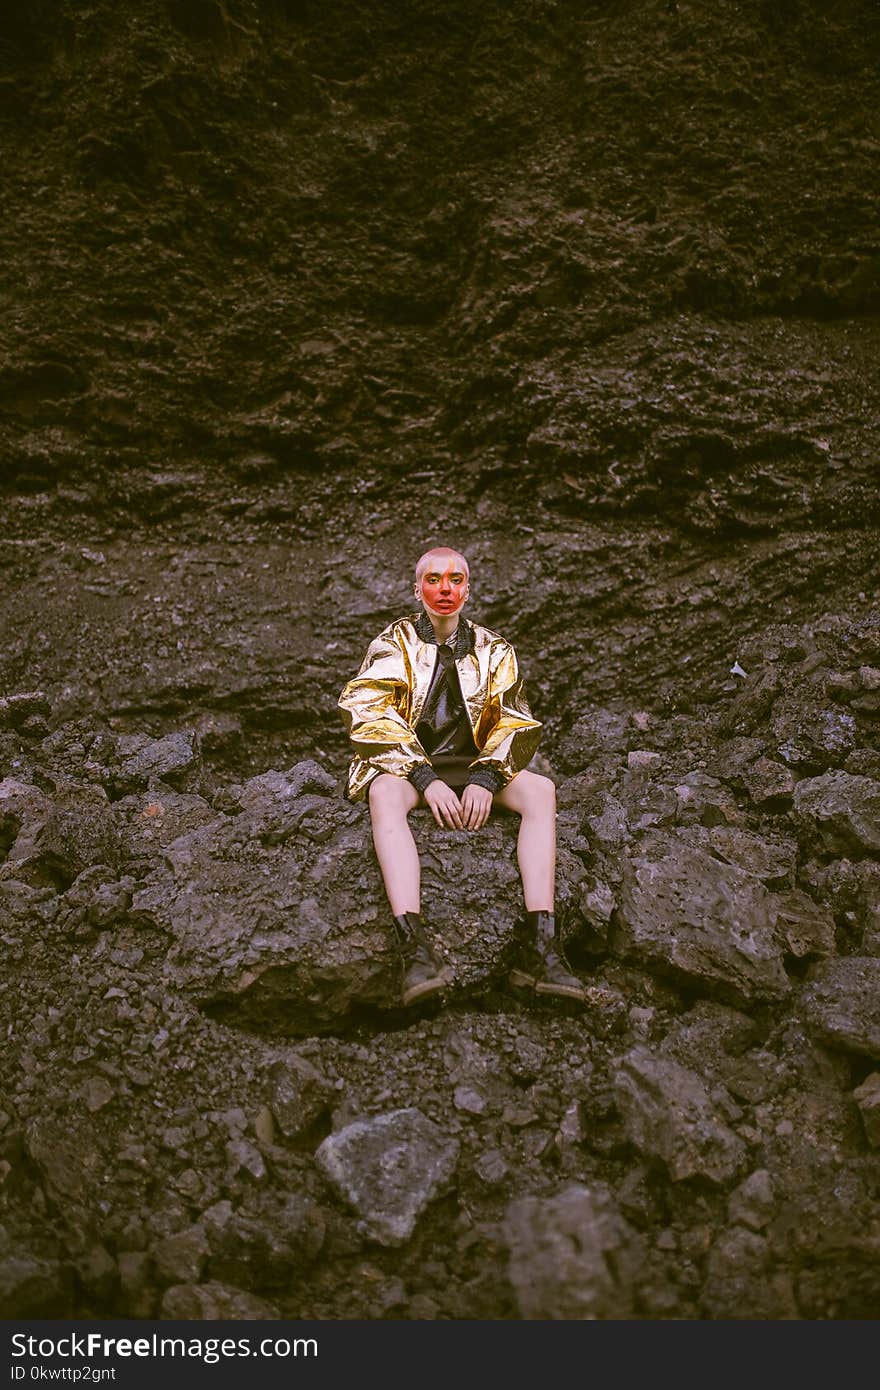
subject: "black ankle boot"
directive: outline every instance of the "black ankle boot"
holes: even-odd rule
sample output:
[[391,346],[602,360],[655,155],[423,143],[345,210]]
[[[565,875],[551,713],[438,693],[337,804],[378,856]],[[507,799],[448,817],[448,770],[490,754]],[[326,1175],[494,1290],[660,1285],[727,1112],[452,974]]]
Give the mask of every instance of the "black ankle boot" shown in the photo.
[[529,938],[521,954],[521,967],[513,970],[509,978],[511,985],[532,988],[538,994],[561,996],[586,1001],[588,996],[586,987],[569,969],[558,934],[554,913],[546,911],[526,912]]
[[401,959],[402,973],[402,1005],[408,1005],[446,988],[449,982],[449,974],[437,961],[426,938],[419,913],[409,912],[394,917],[394,927]]

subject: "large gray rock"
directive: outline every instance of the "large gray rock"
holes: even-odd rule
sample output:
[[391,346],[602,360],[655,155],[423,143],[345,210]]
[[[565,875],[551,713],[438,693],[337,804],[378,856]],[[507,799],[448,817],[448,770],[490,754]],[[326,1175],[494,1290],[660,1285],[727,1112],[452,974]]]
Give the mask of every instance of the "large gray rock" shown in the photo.
[[880,783],[871,778],[836,770],[800,782],[794,791],[793,812],[810,843],[817,841],[823,851],[837,855],[880,855]]
[[613,940],[616,952],[651,967],[659,966],[736,1002],[783,998],[790,988],[775,929],[776,907],[773,897],[756,877],[735,864],[727,863],[678,836],[655,832],[623,860],[618,922]]
[[699,825],[688,828],[680,837],[689,843],[706,850],[722,861],[741,868],[770,887],[786,886],[792,882],[797,860],[797,842],[793,839],[784,839],[778,836],[762,835],[735,825],[713,825],[709,827]]
[[195,730],[176,730],[156,740],[145,739],[142,735],[119,740],[121,758],[114,782],[117,787],[133,790],[158,780],[174,786],[182,785],[190,773],[196,769],[199,759],[199,741]]
[[359,1226],[365,1235],[385,1246],[400,1246],[411,1238],[419,1216],[429,1203],[449,1186],[455,1172],[460,1145],[413,1106],[355,1122],[324,1140],[314,1155],[317,1167],[360,1217]]
[[809,980],[802,992],[801,1001],[807,1023],[813,1033],[830,1046],[880,1059],[880,957],[845,957],[820,962],[811,970]]
[[[338,797],[336,784],[318,764],[309,760],[284,773],[268,772],[236,789],[226,813],[203,821],[203,804],[184,807],[176,796],[162,792],[138,809],[133,798],[126,807],[127,843],[138,841],[137,854],[153,852],[155,864],[131,902],[132,916],[167,932],[174,939],[164,967],[168,983],[247,1027],[279,1034],[307,1034],[334,1029],[358,1006],[399,1007],[400,969],[384,887],[373,847],[368,814]],[[454,988],[464,992],[484,988],[507,968],[522,907],[515,853],[516,819],[498,817],[479,832],[440,830],[427,814],[412,819],[423,868],[424,922],[439,957],[452,966]],[[560,844],[557,857],[559,911],[579,899],[587,874],[579,858]],[[169,817],[192,816],[193,825],[169,840],[160,827],[167,803]],[[147,834],[155,834],[158,841],[148,848]]]
[[[272,817],[279,801],[285,804],[290,812],[305,794],[332,795],[337,791],[336,781],[314,759],[306,759],[296,764],[288,771],[282,772],[272,769],[249,780],[242,786],[237,799],[241,809],[251,812],[257,817]],[[294,819],[300,818],[308,810],[299,804]]]
[[743,1141],[719,1118],[704,1082],[696,1073],[642,1046],[634,1048],[621,1059],[614,1076],[614,1092],[628,1138],[645,1156],[662,1160],[675,1182],[699,1175],[717,1183],[727,1183],[735,1177],[745,1163],[746,1147]]
[[527,1196],[509,1203],[502,1229],[509,1251],[508,1275],[515,1293],[520,1314],[525,1319],[581,1320],[624,1319],[632,1316],[636,1281],[642,1252],[639,1238],[621,1215],[609,1191],[602,1184],[589,1188],[576,1184],[549,1198]]
[[[296,766],[289,774],[267,773],[240,788],[231,814],[211,817],[206,823],[198,813],[194,826],[161,845],[162,857],[131,905],[133,913],[170,933],[174,941],[166,962],[166,979],[206,1004],[219,1004],[249,1026],[304,1032],[331,1026],[356,1002],[390,1002],[397,973],[389,935],[381,929],[378,893],[365,909],[363,882],[373,865],[365,844],[360,857],[352,824],[356,813],[335,795],[335,784],[315,762]],[[172,801],[169,814],[175,820],[184,809]],[[161,794],[157,806],[170,799]]]
[[6,778],[0,785],[0,845],[6,842],[6,861],[0,868],[0,877],[11,878],[36,886],[68,887],[86,867],[98,864],[117,866],[121,859],[120,839],[112,806],[103,788],[64,782],[50,795],[42,793],[38,788]]
[[177,839],[219,820],[216,811],[203,797],[162,786],[151,791],[143,791],[121,798],[113,804],[125,855],[128,859],[147,864],[151,858],[160,862],[162,850]]

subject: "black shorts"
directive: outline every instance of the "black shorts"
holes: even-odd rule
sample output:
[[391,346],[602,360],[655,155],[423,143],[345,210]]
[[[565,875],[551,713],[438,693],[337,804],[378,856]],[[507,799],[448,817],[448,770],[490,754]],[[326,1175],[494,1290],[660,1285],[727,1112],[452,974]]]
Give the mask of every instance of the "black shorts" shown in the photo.
[[[432,766],[439,777],[454,790],[459,793],[463,790],[467,783],[469,768],[473,759],[472,755],[457,756],[451,755],[444,756],[440,755],[431,760]],[[343,799],[348,800],[347,789],[349,775],[345,774],[339,783],[339,793]],[[369,788],[373,781],[367,784],[367,802],[369,802]]]
[[466,786],[471,763],[473,762],[473,755],[437,755],[431,759],[432,766],[437,775],[455,791],[460,792]]

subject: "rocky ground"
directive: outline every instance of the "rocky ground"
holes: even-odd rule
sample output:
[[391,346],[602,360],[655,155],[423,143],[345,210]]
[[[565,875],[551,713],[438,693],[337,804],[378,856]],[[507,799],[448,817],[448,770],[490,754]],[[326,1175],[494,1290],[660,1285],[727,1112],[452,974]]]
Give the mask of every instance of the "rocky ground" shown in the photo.
[[[140,0],[131,6],[47,0],[0,15],[0,119],[6,139],[0,351],[0,941],[0,1299],[8,1316],[486,1318],[872,1318],[880,1296],[880,614],[877,609],[878,15],[869,4],[687,4],[293,4],[286,0]],[[515,640],[559,799],[559,904],[573,963],[601,989],[587,1008],[538,1006],[507,987],[521,919],[514,818],[498,815],[479,833],[441,831],[416,812],[426,916],[455,979],[443,1007],[404,1013],[366,811],[338,795],[348,756],[335,699],[375,632],[408,609],[412,560],[439,539],[463,548],[473,569],[470,615]]]

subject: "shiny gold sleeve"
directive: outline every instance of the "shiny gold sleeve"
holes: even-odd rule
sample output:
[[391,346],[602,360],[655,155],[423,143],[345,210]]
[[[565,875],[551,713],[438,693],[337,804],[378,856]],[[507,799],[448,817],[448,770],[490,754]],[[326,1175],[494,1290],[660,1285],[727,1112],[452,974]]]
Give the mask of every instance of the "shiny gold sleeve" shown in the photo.
[[490,668],[488,699],[481,723],[479,744],[481,755],[469,765],[473,768],[485,766],[502,776],[505,786],[529,763],[537,750],[543,725],[532,716],[514,648],[505,641],[499,661]]
[[405,653],[393,636],[383,633],[370,644],[357,675],[346,684],[338,700],[338,706],[354,749],[354,756],[349,783],[350,799],[361,799],[366,785],[377,773],[386,772],[406,778],[415,766],[430,761],[410,722],[411,686]]

